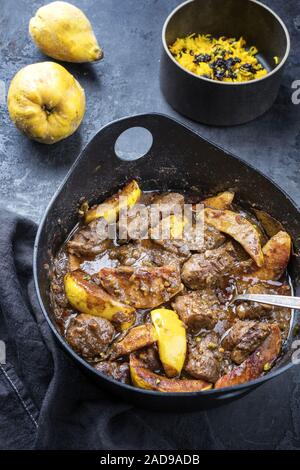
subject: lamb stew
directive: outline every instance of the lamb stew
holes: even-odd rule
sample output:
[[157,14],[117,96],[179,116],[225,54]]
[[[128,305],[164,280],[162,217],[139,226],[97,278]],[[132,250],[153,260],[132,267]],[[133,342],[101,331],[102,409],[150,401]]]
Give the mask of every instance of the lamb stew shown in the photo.
[[[233,192],[229,190],[200,200],[189,194],[171,191],[167,193],[143,192],[136,181],[132,181],[110,198],[90,208],[86,202],[79,209],[79,222],[58,252],[50,268],[51,275],[50,296],[57,328],[75,352],[99,371],[121,382],[140,388],[163,392],[189,392],[227,387],[248,382],[268,373],[280,355],[289,334],[292,313],[290,309],[247,302],[231,303],[234,293],[258,293],[291,295],[291,288],[287,271],[291,250],[291,237],[277,223],[272,233],[267,230],[259,216],[236,205]],[[186,204],[191,206],[192,219],[189,232],[184,231],[185,219],[176,210]],[[198,202],[202,209],[202,238],[196,230]],[[159,216],[149,229],[149,214],[152,206],[159,207]],[[123,204],[128,212],[125,226],[119,215]],[[163,226],[169,228],[169,237],[158,236]],[[112,236],[108,228],[117,225],[118,231]],[[142,205],[144,210],[136,211],[137,205]]]

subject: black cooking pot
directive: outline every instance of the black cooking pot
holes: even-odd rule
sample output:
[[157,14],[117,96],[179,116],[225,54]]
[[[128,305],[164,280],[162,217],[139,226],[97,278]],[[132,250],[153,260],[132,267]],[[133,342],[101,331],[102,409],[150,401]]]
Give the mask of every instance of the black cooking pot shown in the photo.
[[[127,181],[137,178],[143,190],[156,190],[165,191],[171,189],[186,191],[192,189],[201,195],[229,189],[235,190],[237,201],[243,205],[263,209],[280,221],[293,238],[296,252],[300,245],[300,213],[291,199],[275,184],[256,170],[222,149],[202,138],[192,131],[174,120],[159,114],[148,114],[121,119],[106,126],[96,134],[75,162],[50,204],[41,223],[37,234],[34,251],[34,276],[37,293],[42,310],[48,323],[62,347],[103,387],[140,406],[164,410],[178,410],[208,408],[236,398],[244,394],[289,368],[292,364],[291,359],[292,350],[291,343],[294,338],[288,340],[282,356],[269,374],[243,385],[222,389],[191,393],[162,393],[144,390],[120,383],[98,372],[74,352],[57,330],[49,298],[49,273],[47,267],[68,234],[78,221],[78,205],[83,197],[92,204],[101,201],[118,190]],[[126,146],[135,142],[126,142],[124,131],[146,129],[149,143],[149,131],[153,139],[152,146],[142,158],[128,161],[117,157],[115,151],[123,158],[127,157]],[[297,294],[299,283],[300,267],[297,256],[293,256],[290,266],[290,271]],[[119,142],[125,141],[125,150],[121,154]],[[139,139],[136,143],[138,148],[143,143]],[[132,152],[130,158],[137,156]]]
[[[163,50],[161,60],[160,80],[162,92],[171,106],[179,112],[197,121],[213,125],[234,125],[244,123],[251,120],[264,113],[273,103],[278,93],[284,65],[287,59],[290,48],[290,42],[288,30],[280,18],[268,7],[254,0],[189,0],[173,10],[165,22],[162,33]],[[255,45],[259,52],[258,57],[269,73],[265,77],[247,82],[235,83],[216,81],[199,76],[183,68],[174,58],[168,48],[178,37],[184,37],[192,33],[210,34],[214,37],[224,36],[239,38],[243,36],[249,46]],[[278,56],[278,65],[274,60],[274,56]]]

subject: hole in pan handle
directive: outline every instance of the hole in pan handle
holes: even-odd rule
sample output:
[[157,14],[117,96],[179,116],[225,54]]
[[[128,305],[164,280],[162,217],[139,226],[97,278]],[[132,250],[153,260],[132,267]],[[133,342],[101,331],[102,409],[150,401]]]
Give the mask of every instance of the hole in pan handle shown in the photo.
[[150,150],[152,146],[153,142],[153,137],[151,132],[147,129],[143,127],[139,126],[135,126],[125,130],[120,134],[116,140],[114,148],[115,153],[118,158],[124,161],[132,161],[137,160],[141,158],[147,154]]

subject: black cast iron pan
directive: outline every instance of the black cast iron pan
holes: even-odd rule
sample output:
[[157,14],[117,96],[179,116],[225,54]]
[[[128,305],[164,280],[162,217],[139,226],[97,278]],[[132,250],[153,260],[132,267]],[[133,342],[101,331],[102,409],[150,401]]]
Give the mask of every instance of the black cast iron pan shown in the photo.
[[[147,114],[120,119],[102,128],[92,139],[75,162],[63,183],[52,200],[42,220],[37,234],[34,251],[34,274],[36,289],[43,314],[61,346],[86,371],[98,382],[100,386],[139,406],[163,410],[181,410],[207,408],[216,406],[239,397],[291,367],[292,342],[296,337],[289,339],[282,356],[269,374],[246,384],[229,388],[192,393],[161,393],[143,390],[122,384],[96,371],[72,350],[58,332],[56,328],[49,299],[49,276],[46,267],[77,221],[77,210],[80,199],[85,198],[91,203],[99,202],[123,186],[125,182],[135,178],[144,190],[165,190],[174,189],[183,190],[198,189],[200,194],[216,192],[230,188],[235,190],[238,203],[254,206],[265,210],[280,221],[293,238],[296,253],[300,246],[300,215],[299,210],[288,196],[273,182],[256,170],[217,146],[209,142],[178,122],[161,114]],[[147,129],[152,134],[153,140],[152,146],[145,156],[135,161],[120,160],[115,153],[115,142],[124,131],[137,126]],[[290,265],[290,271],[296,294],[300,294],[300,284],[299,280],[300,268],[298,257],[294,255]]]

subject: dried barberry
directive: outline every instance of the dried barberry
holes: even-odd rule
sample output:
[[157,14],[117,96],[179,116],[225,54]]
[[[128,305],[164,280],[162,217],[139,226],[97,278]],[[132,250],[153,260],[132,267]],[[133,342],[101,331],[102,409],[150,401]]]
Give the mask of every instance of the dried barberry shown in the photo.
[[197,56],[196,54],[193,62],[197,64],[201,63],[202,62],[206,63],[210,62],[211,58],[211,55],[207,54],[198,54]]
[[245,64],[243,64],[240,68],[241,71],[250,72],[248,73],[255,74],[256,72],[256,71],[252,65],[253,64],[247,63]]

